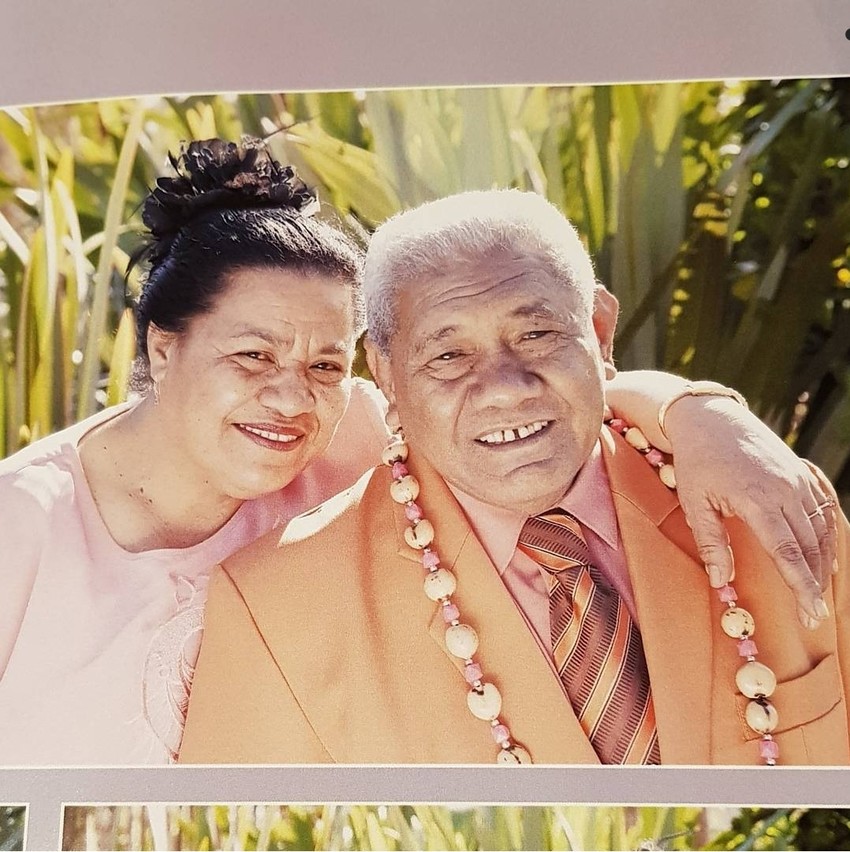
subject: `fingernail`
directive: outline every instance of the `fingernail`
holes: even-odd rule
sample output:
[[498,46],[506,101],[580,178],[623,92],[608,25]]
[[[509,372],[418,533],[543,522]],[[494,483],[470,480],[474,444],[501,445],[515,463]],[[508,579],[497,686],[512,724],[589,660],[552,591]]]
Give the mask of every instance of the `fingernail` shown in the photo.
[[820,619],[825,619],[829,617],[829,610],[823,598],[819,597],[814,600],[814,607],[816,615]]
[[714,588],[719,588],[725,585],[725,579],[720,566],[714,565],[709,565],[707,568],[710,584]]
[[821,622],[805,613],[801,615],[801,620],[804,627],[808,630],[812,631],[818,628]]

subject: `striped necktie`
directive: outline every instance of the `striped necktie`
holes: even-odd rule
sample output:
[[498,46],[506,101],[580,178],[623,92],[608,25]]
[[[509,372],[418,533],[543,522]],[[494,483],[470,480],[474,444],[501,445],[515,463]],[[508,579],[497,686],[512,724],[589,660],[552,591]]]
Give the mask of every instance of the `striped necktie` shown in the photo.
[[555,665],[581,725],[602,762],[606,764],[656,764],[660,762],[655,719],[648,674],[640,634],[620,596],[606,583],[600,571],[590,563],[588,548],[576,519],[559,508],[528,519],[521,532],[518,547],[550,574],[549,595],[552,650]]

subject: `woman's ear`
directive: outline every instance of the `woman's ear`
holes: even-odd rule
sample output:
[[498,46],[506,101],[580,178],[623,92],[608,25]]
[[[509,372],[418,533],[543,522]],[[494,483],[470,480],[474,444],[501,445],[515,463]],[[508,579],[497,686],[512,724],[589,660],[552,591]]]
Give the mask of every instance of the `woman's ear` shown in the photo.
[[177,337],[176,333],[164,331],[154,324],[150,323],[147,330],[147,346],[151,380],[157,387],[166,375],[170,360],[173,356]]

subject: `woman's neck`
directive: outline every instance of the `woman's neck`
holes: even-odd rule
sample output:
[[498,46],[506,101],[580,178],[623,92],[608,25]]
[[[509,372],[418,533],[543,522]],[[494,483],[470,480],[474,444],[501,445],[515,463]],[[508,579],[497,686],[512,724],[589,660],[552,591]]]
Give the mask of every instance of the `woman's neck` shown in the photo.
[[144,400],[137,406],[96,428],[82,439],[79,449],[81,463],[99,512],[109,533],[119,546],[131,552],[170,548],[186,548],[203,542],[220,529],[237,511],[242,501],[218,493],[199,475],[195,476],[190,464],[175,449],[151,400]]

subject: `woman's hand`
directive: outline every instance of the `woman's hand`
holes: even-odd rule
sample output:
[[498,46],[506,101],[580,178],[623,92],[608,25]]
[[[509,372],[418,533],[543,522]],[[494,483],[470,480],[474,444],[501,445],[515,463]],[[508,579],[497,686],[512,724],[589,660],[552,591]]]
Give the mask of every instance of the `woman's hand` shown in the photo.
[[776,434],[735,401],[721,397],[682,397],[669,407],[664,424],[674,458],[679,499],[713,586],[720,587],[734,578],[733,559],[723,517],[737,516],[745,522],[774,560],[785,581],[795,594],[800,622],[811,629],[829,615],[822,593],[836,567],[835,554],[837,535],[836,494],[819,470],[798,458]]
[[[606,400],[616,414],[641,429],[652,444],[674,456],[679,499],[713,586],[722,586],[734,576],[733,559],[723,517],[739,516],[773,557],[779,571],[796,596],[800,622],[811,629],[828,615],[822,593],[834,568],[837,537],[837,496],[824,475],[815,467],[799,459],[781,439],[736,401],[720,396],[680,396],[690,383],[681,377],[655,371],[621,371],[606,383]],[[676,396],[665,415],[666,436],[659,428],[658,412],[662,405]]]

